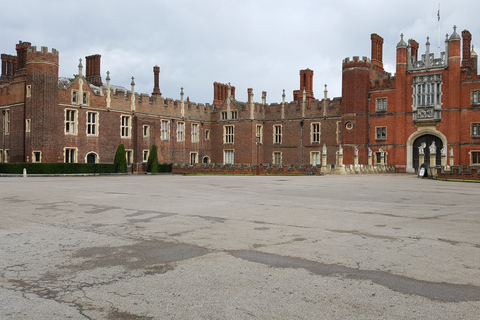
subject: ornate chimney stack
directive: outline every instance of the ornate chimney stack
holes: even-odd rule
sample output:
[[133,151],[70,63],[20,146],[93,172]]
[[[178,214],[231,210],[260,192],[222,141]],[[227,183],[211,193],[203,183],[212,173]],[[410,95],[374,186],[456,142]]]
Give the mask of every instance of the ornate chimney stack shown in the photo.
[[154,76],[154,88],[152,94],[153,95],[157,95],[161,96],[162,95],[159,87],[159,79],[160,67],[157,65],[156,64],[153,68]]
[[377,34],[376,35],[375,33],[371,35],[371,60],[372,64],[376,67],[378,71],[382,72],[384,71],[383,66],[383,38]]
[[472,37],[471,33],[467,30],[463,30],[462,33],[462,41],[463,39],[462,48],[462,60],[461,67],[464,68],[470,68],[472,67],[471,62],[471,41]]
[[101,65],[101,55],[97,54],[95,55],[87,56],[86,59],[86,80],[90,83],[94,85],[99,87],[103,85],[101,77],[100,69]]
[[300,70],[300,89],[298,90],[294,90],[293,94],[294,96],[294,101],[302,101],[303,99],[303,91],[307,92],[306,93],[306,99],[309,100],[313,100],[314,98],[313,87],[313,74],[314,74],[313,70],[306,68],[308,69]]

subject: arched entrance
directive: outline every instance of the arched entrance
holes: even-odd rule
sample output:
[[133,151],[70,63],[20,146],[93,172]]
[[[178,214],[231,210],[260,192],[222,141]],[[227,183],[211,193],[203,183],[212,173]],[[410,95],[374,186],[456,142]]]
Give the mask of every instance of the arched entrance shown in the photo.
[[85,162],[90,163],[96,163],[97,161],[97,155],[94,153],[89,153],[86,158],[87,161]]
[[[434,135],[430,134],[425,134],[415,139],[413,143],[413,154],[412,165],[416,173],[419,167],[423,162],[424,163],[431,166],[441,165],[441,151],[443,147],[443,143],[442,139]],[[435,159],[435,163],[430,163],[430,150],[433,143],[436,149],[435,153],[436,155]],[[422,149],[424,153],[424,158],[422,163],[420,159],[421,157],[420,153],[420,149]]]

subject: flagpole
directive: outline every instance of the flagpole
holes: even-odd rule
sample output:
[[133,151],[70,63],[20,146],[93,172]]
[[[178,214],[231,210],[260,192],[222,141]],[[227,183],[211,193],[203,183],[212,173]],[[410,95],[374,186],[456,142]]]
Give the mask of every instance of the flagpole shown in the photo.
[[437,51],[437,55],[440,56],[440,2],[438,5],[437,19],[438,17],[438,36],[437,45],[438,43]]

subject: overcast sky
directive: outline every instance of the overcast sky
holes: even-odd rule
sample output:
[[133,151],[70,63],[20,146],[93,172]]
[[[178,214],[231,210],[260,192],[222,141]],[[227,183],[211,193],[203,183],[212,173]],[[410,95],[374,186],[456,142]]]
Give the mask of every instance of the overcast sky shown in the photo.
[[444,51],[445,33],[451,34],[455,24],[459,35],[464,28],[472,32],[472,43],[480,54],[480,25],[479,21],[480,3],[476,0],[439,1],[421,0],[386,1],[308,0],[144,0],[131,1],[89,0],[80,1],[62,0],[3,1],[0,13],[0,25],[2,32],[0,53],[15,54],[15,43],[27,41],[38,47],[56,48],[60,54],[60,77],[71,77],[78,72],[79,59],[92,54],[100,54],[102,79],[105,83],[106,72],[110,71],[112,84],[130,88],[131,77],[135,76],[136,92],[152,94],[153,86],[153,65],[161,66],[160,87],[163,97],[179,99],[181,86],[189,100],[200,103],[211,103],[213,99],[213,82],[230,83],[236,87],[236,100],[247,101],[247,88],[254,88],[254,101],[261,101],[261,91],[267,91],[267,103],[282,102],[282,89],[286,90],[286,101],[293,100],[292,91],[299,88],[299,70],[307,68],[314,70],[314,92],[316,98],[323,98],[324,84],[328,85],[329,97],[341,96],[341,66],[343,58],[355,56],[371,56],[370,34],[376,33],[384,38],[383,59],[385,70],[393,74],[395,70],[395,48],[403,32],[406,40],[412,38],[420,44],[420,54],[425,52],[426,36],[430,37],[431,51],[438,52],[438,30],[437,11],[440,3],[440,49]]

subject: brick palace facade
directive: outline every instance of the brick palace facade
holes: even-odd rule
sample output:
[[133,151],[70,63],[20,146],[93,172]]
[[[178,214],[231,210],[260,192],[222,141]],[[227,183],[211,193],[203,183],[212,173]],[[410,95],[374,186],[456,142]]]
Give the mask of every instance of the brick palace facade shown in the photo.
[[424,53],[420,55],[418,42],[401,38],[396,47],[396,70],[393,76],[383,69],[383,37],[371,34],[371,57],[345,58],[342,63],[342,97],[330,99],[325,88],[322,99],[315,98],[313,90],[313,70],[300,70],[300,89],[293,92],[293,102],[286,102],[285,91],[281,103],[266,103],[266,92],[262,92],[261,102],[254,102],[253,89],[248,88],[248,100],[243,102],[235,100],[235,86],[214,82],[213,103],[197,104],[184,99],[183,88],[178,100],[163,97],[160,88],[160,67],[153,66],[154,87],[151,95],[136,93],[133,77],[129,90],[112,84],[108,73],[102,80],[100,55],[93,55],[80,62],[77,75],[72,78],[59,77],[59,53],[54,49],[38,48],[25,41],[16,44],[16,55],[1,54],[2,72],[0,80],[0,102],[2,134],[1,162],[112,162],[119,144],[124,143],[128,163],[138,166],[145,163],[153,143],[157,146],[159,162],[187,165],[199,163],[266,165],[274,166],[297,165],[313,166],[329,171],[343,164],[361,166],[389,165],[399,172],[416,172],[421,163],[440,166],[480,166],[480,79],[477,73],[477,56],[471,45],[472,35],[466,29],[458,35],[454,26],[453,33],[445,38],[445,50],[437,58],[431,51],[428,37]]

